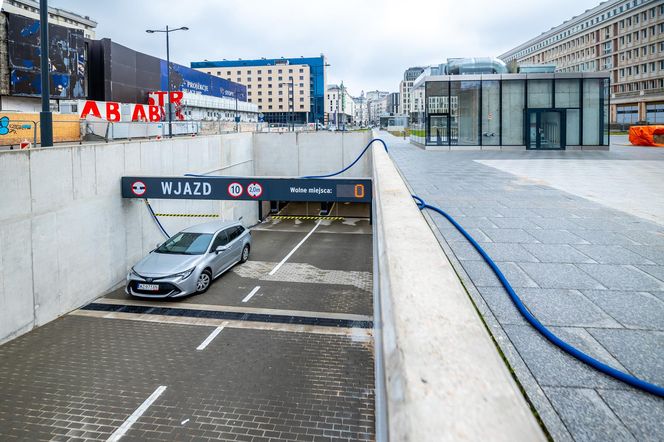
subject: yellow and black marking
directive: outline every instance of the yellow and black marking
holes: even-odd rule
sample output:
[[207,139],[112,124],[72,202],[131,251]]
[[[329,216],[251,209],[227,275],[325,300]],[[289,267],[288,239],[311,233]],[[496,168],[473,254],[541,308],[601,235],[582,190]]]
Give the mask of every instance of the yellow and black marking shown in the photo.
[[220,216],[216,214],[175,214],[159,213],[154,214],[157,216],[168,217],[191,217],[212,218],[216,218]]
[[345,217],[333,216],[292,216],[278,215],[274,215],[270,218],[276,219],[287,220],[328,220],[341,221],[345,220]]

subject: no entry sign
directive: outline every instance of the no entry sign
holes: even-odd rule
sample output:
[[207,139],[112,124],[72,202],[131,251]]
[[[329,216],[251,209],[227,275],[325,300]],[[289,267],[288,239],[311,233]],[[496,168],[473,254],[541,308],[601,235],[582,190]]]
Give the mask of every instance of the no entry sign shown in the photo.
[[347,202],[372,202],[372,183],[370,179],[345,178],[321,179],[280,178],[268,178],[252,177],[246,178],[230,177],[122,177],[122,197],[128,198],[179,199],[228,200],[302,201]]

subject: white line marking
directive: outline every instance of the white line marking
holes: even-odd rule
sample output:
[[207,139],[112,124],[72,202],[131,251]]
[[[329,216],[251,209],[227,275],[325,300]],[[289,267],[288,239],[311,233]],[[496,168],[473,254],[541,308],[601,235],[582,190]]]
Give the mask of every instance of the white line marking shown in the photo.
[[213,339],[223,330],[224,326],[219,326],[197,347],[196,350],[204,350]]
[[115,442],[121,439],[129,429],[153,403],[154,403],[167,387],[165,386],[159,386],[126,420],[109,438],[107,442]]
[[281,262],[277,264],[273,270],[269,272],[269,275],[274,275],[281,267],[294,253],[309,237],[313,232],[317,229],[321,222],[319,219],[318,221],[311,231],[292,249]]
[[248,302],[260,288],[260,286],[256,286],[242,301],[244,303]]
[[186,419],[182,421],[181,424],[182,425],[186,424],[190,419]]

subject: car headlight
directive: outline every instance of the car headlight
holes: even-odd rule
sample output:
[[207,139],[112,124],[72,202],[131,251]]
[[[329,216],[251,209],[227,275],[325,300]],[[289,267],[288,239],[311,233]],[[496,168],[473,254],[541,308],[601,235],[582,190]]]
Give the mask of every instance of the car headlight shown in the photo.
[[185,279],[189,277],[193,272],[195,269],[195,267],[188,270],[175,274],[174,274],[169,277],[179,277],[184,280]]
[[128,279],[133,276],[134,277],[141,278],[142,280],[142,277],[135,271],[133,267],[132,267],[129,272],[127,278]]

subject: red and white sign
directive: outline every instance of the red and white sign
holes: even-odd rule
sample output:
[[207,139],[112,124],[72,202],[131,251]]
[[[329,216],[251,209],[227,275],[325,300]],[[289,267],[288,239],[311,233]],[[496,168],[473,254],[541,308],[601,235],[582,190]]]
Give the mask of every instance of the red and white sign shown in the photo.
[[183,92],[179,91],[173,91],[169,93],[164,91],[157,91],[148,93],[148,104],[121,103],[110,101],[106,102],[102,101],[87,100],[78,102],[79,116],[80,119],[85,119],[90,116],[95,117],[110,122],[123,122],[127,121],[136,122],[156,122],[163,121],[166,116],[166,96],[170,95],[170,102],[175,105],[175,120],[184,120],[184,116],[181,110],[181,102],[183,98]]
[[146,185],[141,181],[135,181],[137,182],[132,183],[131,189],[133,193],[137,196],[142,196],[146,191]]
[[263,188],[262,188],[261,184],[260,184],[256,182],[251,182],[247,187],[247,193],[253,198],[257,198],[261,196],[263,192]]
[[232,182],[228,187],[228,193],[231,197],[236,198],[237,198],[242,195],[243,191],[243,187],[240,183],[236,182]]

